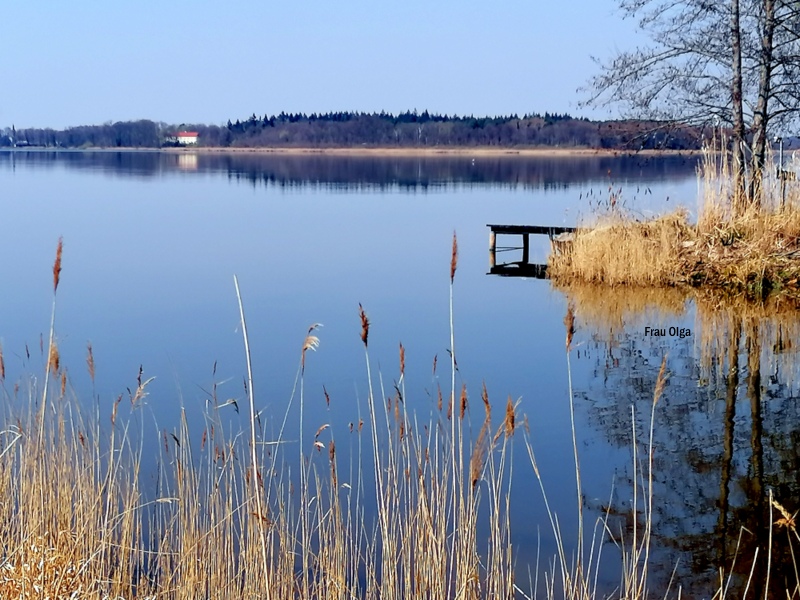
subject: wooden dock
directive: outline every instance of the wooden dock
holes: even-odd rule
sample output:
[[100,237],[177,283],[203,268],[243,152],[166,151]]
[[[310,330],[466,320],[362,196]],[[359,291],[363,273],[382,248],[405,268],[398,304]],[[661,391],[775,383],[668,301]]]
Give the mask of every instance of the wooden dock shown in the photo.
[[[555,248],[558,241],[556,237],[561,235],[575,233],[576,227],[552,226],[486,224],[490,229],[489,249],[490,259],[490,274],[539,278],[546,278],[546,265],[530,263],[530,235],[547,235],[551,243],[551,248]],[[517,251],[522,250],[521,261],[511,261],[498,264],[496,258],[498,252]],[[496,243],[499,235],[510,236],[521,236],[521,245],[500,246]]]

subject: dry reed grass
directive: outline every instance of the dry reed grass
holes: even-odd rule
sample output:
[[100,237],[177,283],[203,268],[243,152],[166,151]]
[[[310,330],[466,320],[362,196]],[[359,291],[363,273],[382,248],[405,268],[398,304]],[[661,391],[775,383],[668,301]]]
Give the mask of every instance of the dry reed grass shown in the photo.
[[[331,425],[320,425],[309,448],[301,441],[298,489],[283,457],[283,427],[276,441],[263,439],[255,410],[249,343],[239,282],[235,279],[248,371],[246,389],[250,402],[250,432],[226,434],[219,412],[215,385],[203,435],[194,436],[183,417],[177,430],[158,432],[164,443],[157,449],[158,486],[143,491],[142,461],[147,437],[142,420],[122,416],[127,405],[134,416],[146,397],[149,380],[140,369],[128,404],[118,397],[111,407],[111,429],[106,434],[96,416],[85,418],[79,400],[66,394],[66,369],[57,355],[54,306],[45,372],[52,376],[39,387],[35,378],[27,379],[28,402],[14,402],[2,385],[3,402],[0,411],[0,599],[130,599],[167,600],[293,598],[511,598],[515,592],[509,531],[510,441],[515,425],[515,408],[509,399],[503,426],[507,437],[490,439],[490,408],[485,387],[482,395],[487,414],[477,444],[472,447],[467,386],[461,386],[457,418],[448,419],[442,412],[441,391],[430,422],[424,425],[406,411],[405,348],[400,344],[399,379],[389,403],[376,402],[368,352],[369,319],[362,306],[358,306],[367,367],[369,418],[349,430],[362,449],[362,426],[367,426],[373,468],[365,467],[361,450],[342,466]],[[298,369],[301,428],[307,351],[318,348],[317,324],[307,330],[300,352]],[[97,370],[92,346],[87,346],[86,367],[93,384]],[[454,235],[451,257],[451,297],[457,262],[457,242]],[[54,293],[58,287],[62,251],[59,243],[54,271]],[[488,539],[478,540],[478,521],[488,519]],[[375,507],[368,505],[369,488],[375,496]],[[363,516],[374,510],[374,527]]]
[[764,181],[762,203],[734,211],[732,179],[728,154],[715,145],[705,149],[698,175],[702,193],[697,222],[692,224],[686,211],[682,210],[647,221],[640,221],[615,208],[597,218],[596,222],[577,231],[570,244],[550,257],[548,273],[559,285],[568,285],[574,281],[616,286],[699,286],[720,289],[730,293],[762,298],[775,291],[797,294],[800,290],[800,185],[793,182],[782,182],[768,169]]
[[[462,384],[458,418],[454,418],[455,384],[445,415],[441,389],[431,407],[432,421],[420,424],[406,409],[405,348],[400,344],[399,378],[389,402],[376,401],[368,351],[369,318],[360,304],[361,337],[365,348],[369,417],[349,428],[358,448],[371,444],[372,468],[365,467],[361,451],[342,467],[332,426],[321,424],[308,448],[300,443],[300,489],[296,489],[283,464],[283,425],[277,440],[264,440],[256,424],[249,349],[242,300],[236,283],[249,376],[247,387],[251,408],[250,435],[224,434],[215,392],[201,437],[190,432],[185,417],[174,432],[163,431],[164,445],[158,448],[159,484],[155,490],[142,490],[143,431],[119,416],[120,396],[113,405],[110,432],[104,433],[96,417],[86,418],[74,397],[51,402],[58,381],[64,381],[64,365],[49,359],[44,371],[55,376],[41,389],[29,378],[28,403],[13,400],[1,385],[0,430],[0,599],[218,600],[276,598],[391,599],[408,598],[533,598],[591,600],[601,597],[596,583],[608,517],[597,520],[588,545],[584,539],[580,465],[574,421],[573,438],[578,504],[579,538],[572,554],[549,502],[533,450],[527,416],[523,418],[526,448],[545,500],[557,545],[557,555],[546,574],[543,596],[534,588],[525,592],[517,585],[511,542],[510,492],[514,435],[519,425],[518,406],[508,397],[502,420],[493,437],[491,406],[485,384],[480,392],[485,415],[476,438],[471,430],[467,387]],[[621,587],[613,596],[633,600],[646,598],[652,508],[653,414],[644,473],[638,470],[632,510],[644,513],[645,525],[622,544]],[[299,401],[303,406],[306,351],[320,344],[313,325],[306,333],[298,361]],[[570,304],[565,321],[567,367],[581,308]],[[451,258],[450,330],[452,382],[456,373],[451,307],[458,245],[454,236]],[[132,413],[139,409],[150,382],[140,369],[129,403]],[[653,413],[667,378],[663,363],[654,392]],[[96,372],[91,344],[85,362],[93,383]],[[783,517],[781,525],[794,532],[794,516],[778,507]],[[478,539],[478,523],[485,519],[486,538]],[[376,505],[369,510],[366,489],[373,491]],[[363,520],[368,510],[376,511],[373,526]],[[369,440],[361,440],[362,425],[367,425]],[[570,414],[573,397],[570,370]]]
[[634,222],[617,213],[606,216],[592,228],[576,232],[568,250],[552,254],[548,267],[548,274],[556,283],[564,283],[572,280],[609,285],[670,285],[675,283],[675,252],[685,240],[689,239],[690,226],[685,211],[665,216],[649,222]]

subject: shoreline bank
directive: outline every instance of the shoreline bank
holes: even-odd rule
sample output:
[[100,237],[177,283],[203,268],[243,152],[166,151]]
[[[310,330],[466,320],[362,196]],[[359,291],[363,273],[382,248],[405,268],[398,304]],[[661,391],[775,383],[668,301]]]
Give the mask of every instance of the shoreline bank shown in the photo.
[[648,289],[677,288],[714,290],[719,294],[743,295],[749,299],[764,300],[774,293],[800,298],[800,212],[793,206],[778,212],[755,211],[733,219],[700,219],[700,223],[691,223],[686,212],[681,210],[645,221],[621,215],[579,229],[548,258],[548,274],[556,286],[569,287],[573,282]]

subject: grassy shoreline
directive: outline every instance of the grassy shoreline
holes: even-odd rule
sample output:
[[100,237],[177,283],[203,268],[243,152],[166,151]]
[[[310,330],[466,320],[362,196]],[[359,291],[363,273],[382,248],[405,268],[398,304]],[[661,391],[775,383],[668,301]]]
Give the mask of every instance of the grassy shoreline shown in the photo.
[[556,243],[548,261],[548,274],[557,285],[568,286],[571,282],[594,283],[611,286],[666,287],[697,287],[715,290],[723,294],[741,294],[751,299],[763,299],[773,293],[800,295],[800,190],[796,184],[778,181],[773,168],[767,166],[761,203],[739,211],[733,211],[733,194],[727,154],[706,150],[698,175],[702,195],[697,218],[693,221],[685,208],[650,220],[641,220],[621,209],[618,193],[610,190],[605,212],[577,230],[569,240]]
[[647,222],[627,221],[623,219],[610,220],[596,227],[577,231],[569,248],[551,255],[547,273],[559,285],[566,285],[572,280],[609,285],[686,287],[715,289],[724,294],[743,294],[752,299],[762,299],[772,293],[800,295],[800,215],[795,213],[738,219],[708,229],[689,223],[686,214],[678,212]]

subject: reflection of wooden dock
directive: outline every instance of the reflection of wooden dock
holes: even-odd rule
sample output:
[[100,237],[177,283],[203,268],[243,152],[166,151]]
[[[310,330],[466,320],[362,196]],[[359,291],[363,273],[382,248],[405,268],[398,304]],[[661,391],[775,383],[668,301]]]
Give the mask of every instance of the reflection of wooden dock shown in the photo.
[[[537,278],[546,278],[546,264],[530,263],[530,235],[547,235],[551,243],[551,249],[557,250],[559,245],[568,241],[557,238],[569,236],[577,229],[573,227],[552,226],[507,225],[489,224],[490,232],[489,248],[490,260],[490,274]],[[498,264],[496,258],[498,252],[517,251],[522,250],[521,261],[510,261]],[[496,243],[498,235],[507,235],[521,236],[521,245],[500,246]]]

